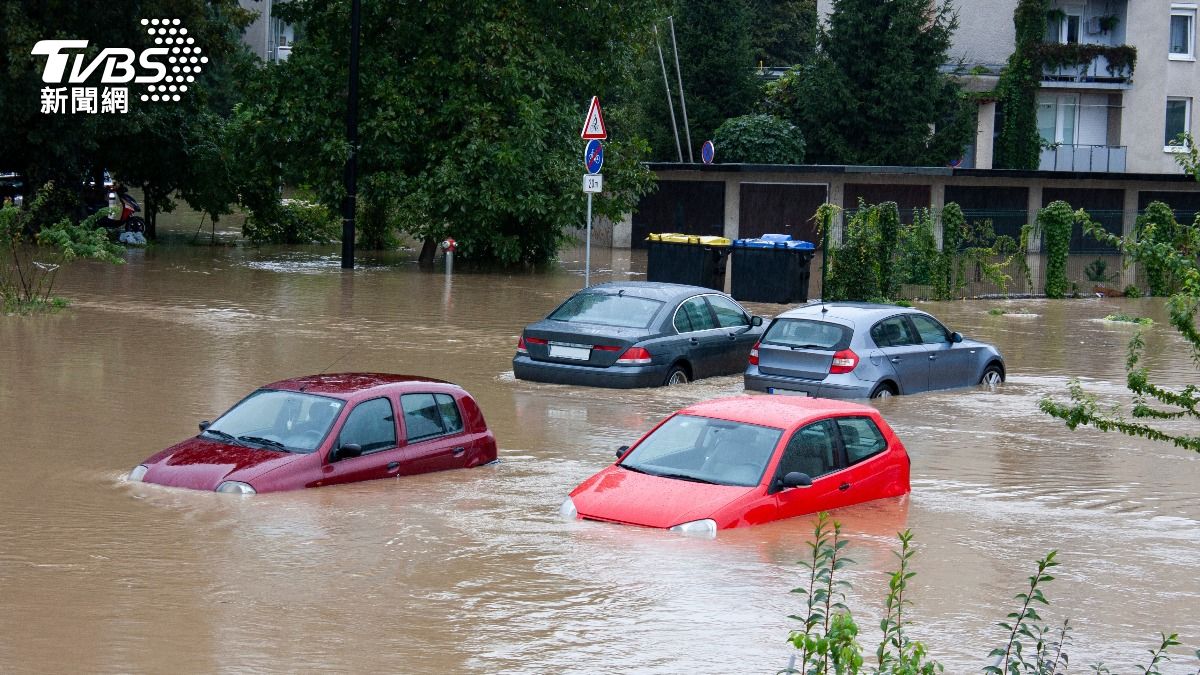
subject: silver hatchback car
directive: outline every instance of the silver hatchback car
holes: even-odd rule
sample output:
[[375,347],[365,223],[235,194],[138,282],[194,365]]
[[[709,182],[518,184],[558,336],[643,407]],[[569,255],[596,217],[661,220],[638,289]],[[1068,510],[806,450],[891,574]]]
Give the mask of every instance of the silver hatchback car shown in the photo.
[[837,398],[876,398],[978,384],[997,385],[1007,377],[1003,358],[993,345],[966,339],[959,332],[952,332],[930,314],[911,308],[880,304],[839,302],[809,304],[780,314],[770,324],[751,354],[744,378],[746,390]]

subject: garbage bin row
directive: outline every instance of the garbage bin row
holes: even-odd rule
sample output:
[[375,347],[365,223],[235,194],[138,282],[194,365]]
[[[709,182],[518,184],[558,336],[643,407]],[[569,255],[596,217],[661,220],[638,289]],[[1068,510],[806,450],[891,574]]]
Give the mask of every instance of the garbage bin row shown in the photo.
[[720,290],[724,288],[727,258],[732,258],[731,294],[736,300],[788,304],[808,301],[809,268],[816,251],[812,243],[793,239],[787,234],[766,234],[759,238],[731,240],[723,237],[663,233],[648,235],[647,280],[694,285]]

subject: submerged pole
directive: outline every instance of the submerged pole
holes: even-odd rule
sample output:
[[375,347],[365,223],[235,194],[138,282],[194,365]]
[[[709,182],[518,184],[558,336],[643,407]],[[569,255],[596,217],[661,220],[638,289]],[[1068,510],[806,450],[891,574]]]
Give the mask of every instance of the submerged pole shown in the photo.
[[352,0],[351,11],[349,75],[346,120],[346,136],[350,151],[344,170],[344,182],[346,193],[343,204],[342,253],[341,268],[346,269],[354,268],[355,244],[356,186],[356,170],[358,143],[357,121],[358,122],[359,41],[361,8],[359,0]]

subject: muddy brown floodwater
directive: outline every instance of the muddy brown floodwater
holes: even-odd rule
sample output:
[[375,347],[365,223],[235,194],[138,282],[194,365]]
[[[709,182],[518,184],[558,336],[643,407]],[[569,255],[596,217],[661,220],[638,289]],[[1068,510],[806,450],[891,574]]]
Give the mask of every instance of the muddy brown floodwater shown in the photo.
[[[224,671],[772,673],[787,664],[788,614],[799,611],[799,561],[812,526],[808,518],[724,532],[709,542],[646,529],[560,521],[556,511],[566,493],[662,416],[687,403],[743,390],[740,375],[675,388],[626,392],[515,382],[510,364],[519,330],[581,286],[580,255],[568,251],[558,271],[520,274],[425,273],[404,258],[364,258],[353,272],[340,271],[335,251],[165,246],[129,253],[125,267],[78,265],[59,284],[73,307],[57,314],[0,319],[0,670],[7,672],[203,672]],[[926,305],[956,330],[998,344],[1008,360],[1010,380],[996,392],[976,389],[898,397],[880,405],[913,456],[912,496],[839,511],[855,561],[848,603],[859,618],[865,648],[872,653],[897,531],[911,527],[917,538],[911,636],[927,643],[951,673],[977,672],[1004,637],[998,627],[1040,556],[1058,548],[1062,565],[1046,592],[1052,604],[1041,613],[1053,625],[1069,617],[1075,629],[1070,661],[1077,668],[1101,659],[1117,672],[1130,672],[1162,632],[1178,632],[1186,645],[1200,648],[1200,457],[1171,447],[1084,429],[1072,433],[1036,410],[1042,394],[1062,394],[1073,375],[1108,401],[1122,398],[1124,349],[1132,327],[1098,320],[1116,310],[1151,316],[1149,363],[1177,386],[1196,375],[1181,342],[1165,324],[1161,300],[1088,299],[1073,301],[970,301]],[[124,475],[144,457],[187,436],[261,383],[329,369],[414,373],[453,380],[475,393],[499,441],[502,463],[478,469],[248,498],[129,484]],[[645,255],[597,251],[598,279],[640,277]],[[991,307],[1027,308],[1035,317],[992,316]],[[1165,672],[1194,672],[1193,659],[1181,656]],[[778,313],[778,305],[750,305],[757,313]]]

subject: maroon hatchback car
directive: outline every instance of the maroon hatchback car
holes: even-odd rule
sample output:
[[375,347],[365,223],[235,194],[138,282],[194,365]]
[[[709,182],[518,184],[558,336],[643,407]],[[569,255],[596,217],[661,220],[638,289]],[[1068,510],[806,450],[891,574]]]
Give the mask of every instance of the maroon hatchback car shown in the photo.
[[203,490],[247,494],[314,487],[482,465],[497,460],[497,445],[476,402],[464,389],[444,381],[413,376],[371,373],[349,373],[306,376],[273,383],[250,394],[214,422],[200,422],[201,434],[151,456],[129,473],[130,480]]

